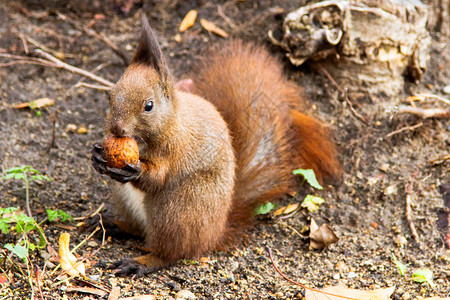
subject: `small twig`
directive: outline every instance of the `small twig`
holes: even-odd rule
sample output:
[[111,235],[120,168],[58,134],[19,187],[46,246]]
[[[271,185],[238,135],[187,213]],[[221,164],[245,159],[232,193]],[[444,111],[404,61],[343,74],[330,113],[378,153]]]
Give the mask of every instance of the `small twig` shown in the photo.
[[277,266],[274,261],[273,256],[271,250],[267,245],[265,248],[269,255],[269,257],[273,266],[280,276],[282,277],[289,282],[299,286],[305,289],[319,293],[340,298],[354,300],[359,300],[357,299],[348,297],[331,293],[330,293],[312,288],[297,282],[287,277]]
[[407,113],[412,114],[424,119],[435,117],[438,118],[450,118],[450,110],[448,110],[437,108],[427,108],[429,109],[423,108],[413,107],[403,106],[403,105],[399,107],[398,113]]
[[406,213],[405,211],[407,221],[408,221],[410,229],[415,241],[419,243],[419,239],[417,231],[411,216],[412,215],[411,202],[411,193],[413,182],[412,180],[411,180],[406,190],[406,195],[405,199],[406,205]]
[[45,296],[44,296],[42,291],[41,282],[39,276],[40,278],[40,271],[38,266],[36,264],[35,266],[35,272],[36,282],[38,289],[40,295],[43,300],[45,300]]
[[100,83],[104,85],[112,88],[114,85],[113,83],[94,74],[85,70],[75,67],[64,62],[63,62],[50,54],[46,52],[41,49],[36,49],[35,52],[40,55],[44,57],[46,59],[56,64],[56,67],[65,69],[71,72],[79,74],[89,78]]
[[230,4],[235,2],[228,2],[223,5],[219,5],[217,9],[218,9],[218,15],[223,18],[226,23],[233,29],[236,29],[237,26],[236,25],[229,17],[225,15],[224,10],[224,8]]
[[[77,56],[73,54],[71,54],[63,53],[63,52],[51,49],[47,47],[41,43],[35,40],[30,37],[26,36],[24,36],[27,41],[39,48],[43,50],[59,57],[64,57],[73,58]],[[22,37],[22,34],[21,35]]]
[[99,214],[100,211],[104,208],[105,204],[106,203],[102,203],[96,210],[96,211],[93,212],[87,216],[83,217],[76,217],[73,219],[77,221],[81,220],[85,221],[86,220],[93,217],[98,214]]
[[23,44],[25,53],[28,55],[29,54],[29,50],[26,38],[23,34],[19,34],[19,36]]
[[440,96],[432,94],[424,93],[419,94],[413,95],[404,100],[404,102],[418,101],[422,101],[425,99],[423,98],[428,98],[435,99],[444,103],[448,105],[450,105],[450,100]]
[[56,145],[56,131],[57,115],[57,111],[56,111],[52,113],[49,118],[50,118],[52,125],[52,135],[50,145],[50,149],[58,147]]
[[339,85],[336,81],[331,75],[321,64],[317,64],[317,65],[322,73],[323,72],[325,75],[339,91],[343,94],[344,94],[344,98],[347,103],[348,104],[351,111],[354,115],[356,117],[365,124],[368,125],[368,123],[365,118],[361,115],[354,109],[353,104],[349,98],[347,91]]
[[396,134],[406,131],[413,131],[418,128],[424,125],[423,124],[422,122],[419,123],[412,126],[407,126],[391,132],[386,135],[386,137],[390,137]]
[[112,90],[110,89],[112,88],[107,86],[101,85],[90,84],[88,83],[82,82],[78,82],[77,84],[72,87],[74,88],[81,87],[85,87],[95,89],[106,91]]
[[0,57],[1,57],[13,59],[16,61],[9,62],[4,64],[0,64],[0,67],[4,67],[16,64],[33,64],[46,66],[51,67],[56,67],[56,64],[53,63],[47,60],[46,60],[39,58],[23,56],[14,55],[6,53],[0,53]]

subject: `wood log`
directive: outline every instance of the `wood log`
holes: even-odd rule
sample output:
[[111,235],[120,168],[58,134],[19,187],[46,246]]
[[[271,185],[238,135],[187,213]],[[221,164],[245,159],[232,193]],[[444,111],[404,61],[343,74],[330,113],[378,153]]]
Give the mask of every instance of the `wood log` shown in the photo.
[[286,16],[283,26],[283,36],[281,41],[274,41],[286,51],[288,57],[293,64],[299,66],[307,60],[319,60],[341,86],[348,88],[352,92],[366,92],[377,94],[395,95],[403,89],[405,77],[410,78],[417,82],[421,79],[429,57],[430,36],[426,28],[428,16],[428,7],[418,0],[370,0],[356,1],[328,0],[302,7]]

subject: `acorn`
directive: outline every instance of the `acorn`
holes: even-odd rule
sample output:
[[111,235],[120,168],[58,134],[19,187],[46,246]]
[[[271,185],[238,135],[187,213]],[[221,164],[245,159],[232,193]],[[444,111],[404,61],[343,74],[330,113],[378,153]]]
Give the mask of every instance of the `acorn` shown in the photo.
[[126,167],[126,163],[133,164],[137,164],[139,160],[139,149],[137,143],[133,138],[129,137],[117,137],[113,135],[110,135],[104,139],[102,144],[103,148],[103,157],[107,162],[107,166],[117,168],[122,168]]

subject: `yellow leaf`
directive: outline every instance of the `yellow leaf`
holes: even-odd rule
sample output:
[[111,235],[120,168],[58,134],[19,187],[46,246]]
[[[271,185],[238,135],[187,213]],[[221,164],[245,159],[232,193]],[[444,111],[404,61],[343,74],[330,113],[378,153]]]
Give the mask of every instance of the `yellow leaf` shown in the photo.
[[65,271],[71,276],[77,276],[81,275],[85,276],[85,265],[81,262],[77,262],[77,258],[71,253],[69,249],[70,237],[69,233],[64,232],[60,235],[59,242],[59,257],[61,268]]
[[184,32],[185,31],[192,26],[193,26],[196,20],[197,16],[197,11],[195,10],[190,10],[186,15],[180,24],[179,29],[180,32]]
[[282,214],[284,214],[286,215],[293,212],[298,209],[299,204],[297,203],[293,203],[295,204],[291,204],[285,207],[282,207],[274,212],[273,214],[274,216],[278,216]]
[[220,36],[224,38],[226,38],[228,37],[228,33],[213,23],[204,19],[201,19],[200,22],[203,28]]
[[[316,291],[306,290],[305,295],[306,300],[342,300],[344,296],[351,299],[372,300],[389,300],[391,294],[395,291],[395,286],[390,287],[386,288],[382,288],[369,291],[363,290],[350,289],[342,285],[338,285],[336,286],[327,288]],[[336,296],[329,295],[331,294],[336,295]],[[340,295],[342,297],[336,297]]]
[[54,99],[48,98],[40,98],[33,101],[19,104],[14,107],[18,109],[21,108],[25,108],[30,107],[31,109],[35,109],[54,105],[55,101]]

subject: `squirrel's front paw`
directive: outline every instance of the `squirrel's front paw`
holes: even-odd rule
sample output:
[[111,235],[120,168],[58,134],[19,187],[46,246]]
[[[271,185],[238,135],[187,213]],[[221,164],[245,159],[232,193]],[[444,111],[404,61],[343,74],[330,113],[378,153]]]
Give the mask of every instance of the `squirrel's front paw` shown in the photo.
[[152,272],[152,268],[150,268],[140,263],[133,259],[124,259],[114,262],[108,266],[107,265],[107,269],[112,269],[113,271],[116,275],[127,276],[132,275],[134,279],[135,278],[139,278],[151,272]]
[[93,148],[91,158],[93,166],[95,170],[102,174],[108,175],[113,179],[120,182],[125,183],[137,179],[141,173],[142,170],[140,164],[140,160],[135,164],[126,163],[126,166],[122,168],[109,167],[106,160],[104,159],[102,154],[103,152],[103,148],[101,144],[95,144]]

